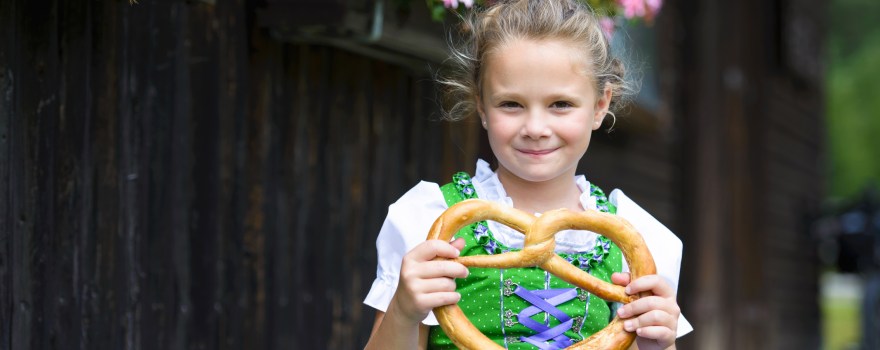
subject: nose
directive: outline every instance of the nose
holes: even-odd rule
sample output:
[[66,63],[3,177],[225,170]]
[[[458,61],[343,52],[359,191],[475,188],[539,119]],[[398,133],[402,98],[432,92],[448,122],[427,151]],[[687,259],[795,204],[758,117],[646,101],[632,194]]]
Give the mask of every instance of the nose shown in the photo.
[[532,110],[527,115],[521,130],[521,136],[522,136],[534,139],[538,139],[544,137],[548,137],[552,134],[552,130],[549,123],[550,123],[549,116],[544,111],[538,110]]

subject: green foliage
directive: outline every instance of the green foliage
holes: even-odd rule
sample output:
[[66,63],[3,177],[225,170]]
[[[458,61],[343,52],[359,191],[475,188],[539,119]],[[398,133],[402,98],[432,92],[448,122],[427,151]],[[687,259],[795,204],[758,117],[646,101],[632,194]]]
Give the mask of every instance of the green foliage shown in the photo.
[[853,349],[858,343],[860,336],[860,299],[843,296],[822,296],[821,309],[823,318],[824,348],[828,350]]
[[826,82],[828,143],[830,158],[828,164],[829,195],[840,198],[853,196],[870,184],[880,186],[880,29],[876,25],[880,15],[880,0],[835,0],[831,4],[828,44],[828,69]]
[[[606,17],[614,17],[620,13],[620,6],[617,0],[579,0],[587,4],[599,15]],[[460,6],[456,9],[447,9],[442,0],[426,0],[428,6],[431,10],[433,19],[437,21],[443,21],[447,12],[454,11],[466,11],[470,10],[464,6],[463,1],[459,0]],[[476,8],[488,6],[496,2],[498,0],[474,0],[473,5]]]
[[842,60],[857,54],[860,49],[864,47],[870,38],[880,34],[880,27],[876,26],[880,18],[880,1],[874,0],[834,0],[829,3],[828,34],[828,44],[830,63],[835,64],[840,64]]
[[619,12],[619,8],[618,4],[616,0],[587,0],[586,3],[598,14],[603,16],[610,17],[616,16]]

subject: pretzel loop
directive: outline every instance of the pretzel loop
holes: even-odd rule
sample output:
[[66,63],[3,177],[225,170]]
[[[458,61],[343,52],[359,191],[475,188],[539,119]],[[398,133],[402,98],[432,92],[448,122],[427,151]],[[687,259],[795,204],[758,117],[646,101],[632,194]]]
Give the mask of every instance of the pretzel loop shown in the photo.
[[[514,208],[479,199],[470,199],[458,203],[445,211],[434,223],[427,238],[448,241],[462,228],[475,222],[490,220],[509,226],[525,235],[523,250],[492,255],[460,257],[454,260],[468,267],[507,268],[537,266],[567,282],[590,292],[605,300],[628,303],[639,298],[625,294],[623,287],[605,282],[572,265],[554,253],[555,247],[555,234],[560,231],[572,229],[593,231],[611,239],[620,249],[629,265],[632,281],[644,275],[656,274],[656,269],[651,254],[641,236],[626,220],[615,215],[589,210],[578,213],[563,209],[546,212],[538,218]],[[468,320],[456,303],[435,308],[434,313],[443,329],[455,345],[461,349],[503,349],[499,345],[486,337]],[[637,336],[623,329],[623,321],[616,316],[605,328],[583,341],[571,346],[566,349],[627,349]],[[643,293],[639,297],[650,295]]]

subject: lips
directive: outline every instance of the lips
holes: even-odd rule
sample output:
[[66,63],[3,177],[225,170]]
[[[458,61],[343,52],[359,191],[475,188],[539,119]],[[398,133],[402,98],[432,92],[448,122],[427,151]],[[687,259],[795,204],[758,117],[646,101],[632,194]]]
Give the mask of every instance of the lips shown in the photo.
[[539,156],[549,154],[557,150],[559,148],[552,148],[550,149],[518,149],[518,151],[527,155],[535,156]]

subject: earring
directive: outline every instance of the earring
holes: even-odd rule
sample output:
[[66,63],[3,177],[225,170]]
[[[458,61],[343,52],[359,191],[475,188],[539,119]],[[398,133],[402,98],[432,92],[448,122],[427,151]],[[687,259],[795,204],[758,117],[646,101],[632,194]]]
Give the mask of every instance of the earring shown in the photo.
[[482,124],[485,129],[487,126],[487,122],[484,120],[482,120]]
[[616,125],[616,115],[612,112],[608,111],[606,115],[611,115],[612,117],[612,123],[608,130],[609,133],[613,130],[615,125]]

